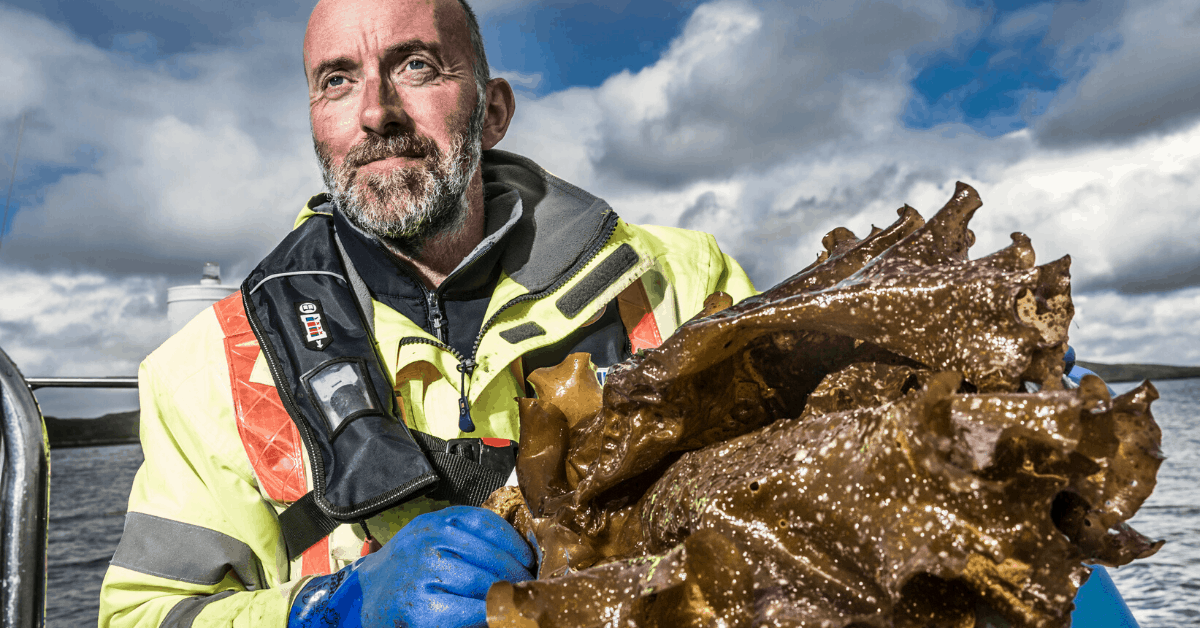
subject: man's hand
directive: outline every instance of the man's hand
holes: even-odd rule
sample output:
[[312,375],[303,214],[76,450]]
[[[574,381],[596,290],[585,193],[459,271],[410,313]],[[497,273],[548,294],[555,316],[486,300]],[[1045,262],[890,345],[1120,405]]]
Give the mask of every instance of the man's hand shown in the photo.
[[[1082,379],[1085,375],[1097,375],[1088,369],[1081,366],[1076,363],[1076,354],[1073,348],[1068,345],[1067,350],[1063,358],[1064,364],[1064,376],[1074,386],[1068,385],[1068,388],[1079,386]],[[1105,384],[1109,392],[1110,396],[1116,396],[1115,390],[1105,382]]]
[[288,628],[332,625],[347,628],[365,628],[403,626],[414,628],[461,628],[486,626],[486,594],[491,585],[499,581],[519,582],[533,578],[535,559],[531,548],[508,523],[490,511],[480,508],[457,506],[416,517],[376,553],[367,556],[335,574],[315,578],[306,585],[293,603]]

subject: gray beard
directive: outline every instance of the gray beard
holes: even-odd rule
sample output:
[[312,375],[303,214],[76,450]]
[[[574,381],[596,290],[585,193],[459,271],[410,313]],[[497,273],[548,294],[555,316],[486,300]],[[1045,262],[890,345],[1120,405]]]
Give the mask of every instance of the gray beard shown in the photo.
[[[467,189],[479,166],[482,154],[481,137],[486,104],[481,93],[479,102],[465,131],[454,139],[445,155],[430,138],[411,135],[368,138],[351,149],[340,167],[331,166],[330,159],[319,142],[314,142],[324,182],[334,201],[350,222],[362,230],[379,238],[389,247],[408,256],[416,257],[433,238],[460,230],[469,212]],[[358,170],[361,165],[379,159],[397,156],[419,158],[421,163],[385,174],[371,173],[359,176]]]

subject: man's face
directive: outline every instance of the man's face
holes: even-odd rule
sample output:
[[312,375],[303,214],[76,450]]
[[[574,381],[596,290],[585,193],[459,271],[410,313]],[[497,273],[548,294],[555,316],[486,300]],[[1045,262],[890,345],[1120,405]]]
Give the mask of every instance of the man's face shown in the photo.
[[479,162],[484,100],[473,77],[473,55],[465,14],[455,0],[321,0],[310,18],[304,49],[310,96],[310,113],[314,141],[326,183],[341,208],[359,227],[417,251],[427,238],[457,227],[466,214],[466,190]]

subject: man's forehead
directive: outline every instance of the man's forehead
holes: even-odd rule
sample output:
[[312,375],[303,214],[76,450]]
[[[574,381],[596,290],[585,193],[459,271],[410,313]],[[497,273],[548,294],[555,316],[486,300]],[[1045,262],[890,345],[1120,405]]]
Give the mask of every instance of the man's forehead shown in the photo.
[[461,40],[469,43],[465,14],[457,0],[320,0],[310,16],[304,42],[304,55],[306,67],[310,70],[324,59],[336,57],[354,57],[366,47],[383,48],[402,41],[415,40],[452,47]]

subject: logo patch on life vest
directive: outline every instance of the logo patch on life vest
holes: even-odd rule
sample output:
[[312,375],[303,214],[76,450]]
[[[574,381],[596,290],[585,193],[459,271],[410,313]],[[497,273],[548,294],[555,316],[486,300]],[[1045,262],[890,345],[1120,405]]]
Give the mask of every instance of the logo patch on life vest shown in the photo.
[[325,328],[325,321],[322,307],[318,300],[295,303],[297,312],[305,337],[305,344],[309,349],[322,351],[332,342]]

